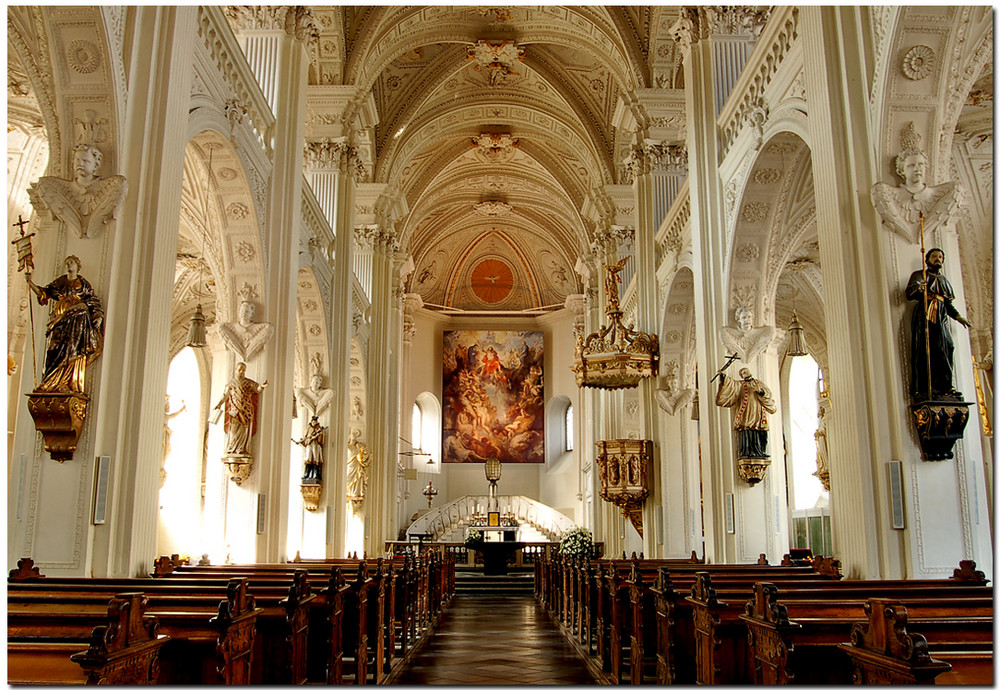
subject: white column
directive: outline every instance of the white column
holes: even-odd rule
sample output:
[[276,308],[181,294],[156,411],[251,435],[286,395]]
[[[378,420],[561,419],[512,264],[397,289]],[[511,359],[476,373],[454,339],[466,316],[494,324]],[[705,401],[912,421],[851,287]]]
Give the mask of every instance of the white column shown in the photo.
[[392,387],[394,333],[393,322],[398,312],[393,295],[393,258],[397,248],[397,240],[393,234],[382,227],[368,232],[372,245],[372,275],[371,329],[367,365],[368,399],[367,417],[369,446],[372,453],[368,496],[365,502],[366,528],[366,550],[369,554],[382,553],[395,510],[394,495],[397,446],[396,439],[398,394]]
[[833,546],[848,577],[895,578],[906,576],[901,566],[907,561],[903,535],[890,527],[887,462],[904,458],[903,428],[908,416],[899,383],[897,327],[889,304],[885,266],[887,261],[879,233],[881,226],[867,195],[856,191],[872,189],[874,164],[868,132],[868,102],[861,89],[845,89],[844,84],[867,84],[863,47],[870,41],[857,8],[817,7],[800,9],[802,37],[811,50],[805,51],[805,88],[810,107],[809,121],[820,250],[825,293],[836,297],[825,300],[826,330],[828,336],[830,400],[837,416],[827,430],[830,457]]
[[134,42],[129,60],[129,95],[120,158],[130,189],[115,232],[113,270],[105,308],[107,319],[99,392],[92,400],[96,438],[94,454],[112,456],[107,527],[94,529],[92,575],[135,576],[148,573],[155,557],[158,481],[161,452],[160,443],[148,443],[163,436],[163,402],[166,389],[171,302],[181,190],[185,138],[192,66],[191,42],[195,40],[196,10],[192,7],[137,7],[133,20]]
[[[715,64],[711,42],[698,39],[701,27],[695,27],[681,36],[680,45],[684,55],[688,133],[687,150],[690,173],[692,244],[697,261],[693,266],[699,376],[699,404],[705,534],[705,558],[713,562],[736,562],[734,537],[726,532],[725,494],[735,492],[734,449],[728,411],[714,405],[716,384],[709,381],[723,361],[725,353],[717,334],[726,321],[726,275],[724,269],[725,252],[723,191],[718,173],[718,156],[719,146],[715,115],[719,107],[715,94]],[[703,21],[698,11],[688,10],[691,22]]]
[[347,503],[345,499],[349,425],[350,358],[352,323],[352,274],[354,242],[353,222],[355,182],[350,172],[351,150],[347,145],[309,144],[310,162],[313,167],[310,178],[314,193],[335,234],[333,253],[334,263],[328,331],[330,341],[329,360],[329,386],[334,392],[333,402],[328,409],[329,420],[324,481],[324,503],[327,514],[326,553],[328,557],[344,557],[346,548]]
[[272,177],[266,224],[268,256],[266,266],[266,320],[275,325],[275,335],[265,348],[260,375],[270,383],[260,397],[258,434],[260,438],[255,470],[258,502],[264,501],[264,530],[256,539],[257,561],[280,561],[286,557],[291,427],[291,392],[294,384],[293,373],[298,256],[301,211],[306,79],[308,60],[305,40],[295,35],[293,22],[290,30],[280,37],[279,63],[267,72],[277,75],[276,119]]

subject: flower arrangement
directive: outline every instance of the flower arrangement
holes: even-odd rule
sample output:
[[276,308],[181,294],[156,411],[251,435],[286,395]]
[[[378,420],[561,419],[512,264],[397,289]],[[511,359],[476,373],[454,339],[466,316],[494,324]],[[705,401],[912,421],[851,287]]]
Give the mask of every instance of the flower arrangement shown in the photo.
[[575,527],[564,532],[561,536],[559,550],[561,554],[574,557],[591,558],[594,552],[594,547],[592,535],[585,527]]
[[474,548],[478,545],[484,543],[483,535],[481,531],[475,529],[471,529],[466,533],[465,544],[466,548]]

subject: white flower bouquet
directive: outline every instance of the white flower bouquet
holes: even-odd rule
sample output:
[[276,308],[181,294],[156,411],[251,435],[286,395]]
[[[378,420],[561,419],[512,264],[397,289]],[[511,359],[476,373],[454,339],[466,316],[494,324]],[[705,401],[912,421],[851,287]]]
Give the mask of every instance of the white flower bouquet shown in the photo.
[[561,536],[559,550],[562,555],[575,557],[590,558],[594,552],[594,545],[591,533],[585,527],[575,527],[564,532]]

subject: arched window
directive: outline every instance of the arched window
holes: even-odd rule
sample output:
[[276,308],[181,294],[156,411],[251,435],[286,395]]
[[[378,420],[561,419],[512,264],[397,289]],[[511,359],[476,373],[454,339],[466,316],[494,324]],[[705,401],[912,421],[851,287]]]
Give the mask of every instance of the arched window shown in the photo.
[[574,437],[575,431],[574,408],[571,402],[567,407],[564,414],[564,451],[567,452],[574,450]]
[[829,494],[818,477],[817,454],[817,431],[819,427],[819,408],[818,397],[822,384],[821,372],[815,360],[810,355],[791,358],[788,385],[788,408],[790,437],[788,441],[788,451],[790,459],[790,476],[789,507],[792,523],[792,544],[797,548],[811,548],[814,554],[830,554],[832,550],[829,503]]
[[412,417],[411,436],[413,450],[423,452],[429,455],[414,455],[412,467],[422,472],[440,473],[441,463],[441,432],[442,416],[440,403],[434,395],[428,392],[424,392],[417,396],[413,409]]

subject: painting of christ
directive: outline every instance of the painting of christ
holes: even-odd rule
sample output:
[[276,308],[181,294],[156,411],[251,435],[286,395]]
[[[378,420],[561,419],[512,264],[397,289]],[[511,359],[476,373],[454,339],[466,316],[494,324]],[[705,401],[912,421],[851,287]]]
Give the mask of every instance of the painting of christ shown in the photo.
[[484,462],[492,456],[504,463],[544,463],[543,333],[536,331],[445,331],[443,335],[443,462]]

